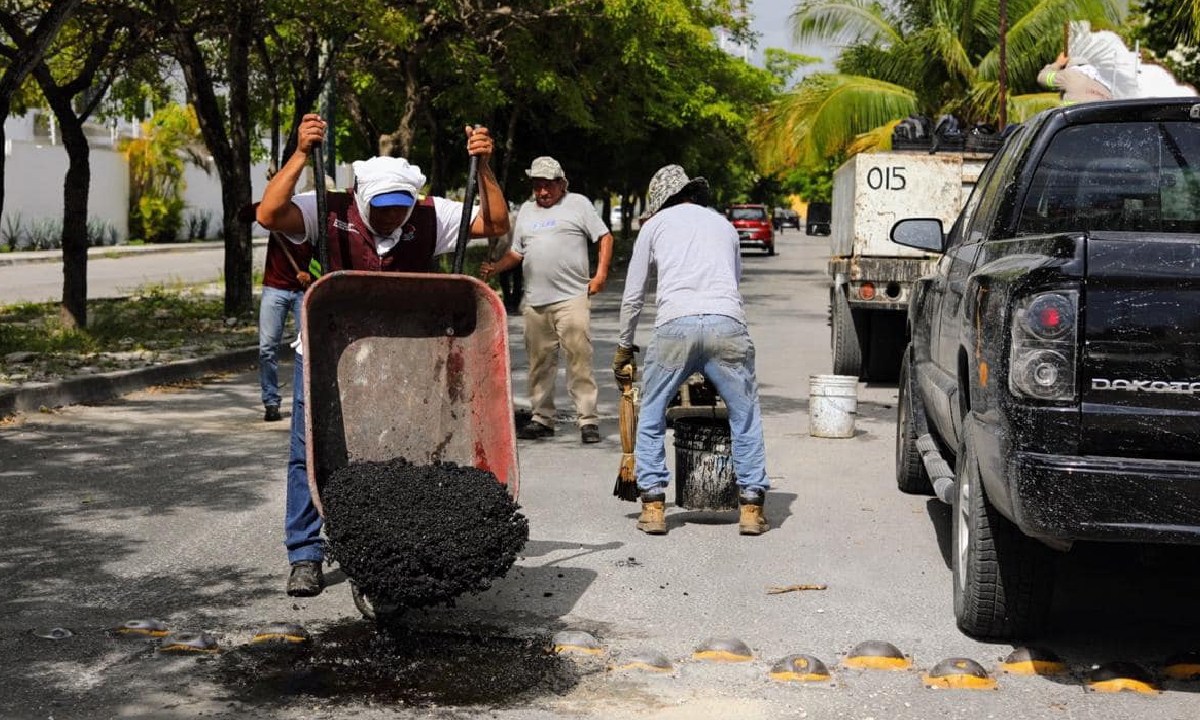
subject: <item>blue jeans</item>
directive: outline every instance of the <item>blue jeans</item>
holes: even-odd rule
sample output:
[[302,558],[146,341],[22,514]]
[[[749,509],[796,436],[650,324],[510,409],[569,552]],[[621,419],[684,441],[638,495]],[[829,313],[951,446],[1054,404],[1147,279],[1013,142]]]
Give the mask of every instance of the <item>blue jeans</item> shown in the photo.
[[295,363],[291,425],[290,452],[287,470],[287,494],[284,530],[289,564],[301,561],[322,561],[324,553],[324,546],[321,536],[322,520],[313,503],[308,483],[307,472],[305,421],[305,404],[302,356],[296,355]]
[[733,318],[720,315],[695,315],[674,319],[656,328],[646,353],[635,452],[635,469],[639,490],[644,493],[661,493],[668,485],[670,480],[665,454],[666,410],[685,379],[699,371],[713,384],[728,409],[732,443],[732,459],[740,494],[750,496],[765,493],[770,486],[766,471],[766,458],[755,370],[755,350],[746,326]]
[[263,406],[281,406],[281,397],[279,392],[277,352],[282,340],[287,316],[291,313],[296,331],[300,326],[300,319],[303,291],[290,291],[264,286],[260,305],[259,326],[259,361],[261,396]]

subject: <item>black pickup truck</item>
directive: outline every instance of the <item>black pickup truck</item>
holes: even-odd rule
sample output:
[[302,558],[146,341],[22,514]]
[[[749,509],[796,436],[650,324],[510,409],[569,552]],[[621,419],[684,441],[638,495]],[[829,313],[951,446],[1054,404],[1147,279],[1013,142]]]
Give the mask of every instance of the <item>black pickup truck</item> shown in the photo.
[[972,636],[991,638],[1029,637],[1044,627],[1054,582],[1056,555],[1079,541],[1200,544],[1200,99],[1157,99],[1078,104],[1047,111],[1019,126],[985,168],[975,190],[947,234],[938,220],[914,219],[895,223],[891,238],[900,244],[943,253],[935,272],[919,281],[908,311],[909,342],[900,372],[896,456],[898,486],[907,493],[933,493],[952,506],[952,552],[954,608],[959,628]]

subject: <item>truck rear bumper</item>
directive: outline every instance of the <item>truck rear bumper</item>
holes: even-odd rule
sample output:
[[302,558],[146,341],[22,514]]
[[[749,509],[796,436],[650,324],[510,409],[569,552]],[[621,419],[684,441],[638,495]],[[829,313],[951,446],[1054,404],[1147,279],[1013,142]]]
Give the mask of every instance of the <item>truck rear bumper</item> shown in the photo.
[[1018,452],[1010,456],[1007,475],[1017,482],[1013,498],[1015,519],[1023,531],[1031,536],[1064,540],[1088,540],[1200,544],[1200,462],[1090,456],[1065,456]]

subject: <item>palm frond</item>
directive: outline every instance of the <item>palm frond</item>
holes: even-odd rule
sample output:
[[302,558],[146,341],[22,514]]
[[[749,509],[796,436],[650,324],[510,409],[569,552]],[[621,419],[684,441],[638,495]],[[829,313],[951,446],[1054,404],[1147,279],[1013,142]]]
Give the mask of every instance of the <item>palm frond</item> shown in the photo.
[[1058,93],[1052,92],[1044,92],[1010,96],[1008,103],[1010,122],[1024,122],[1040,112],[1057,107],[1061,105],[1061,99]]
[[975,68],[959,38],[952,27],[945,25],[940,25],[924,29],[910,38],[910,42],[921,51],[921,56],[926,64],[942,68],[952,76],[970,82],[975,76]]
[[851,155],[878,150],[890,150],[894,129],[902,120],[896,119],[857,136],[846,149],[847,154]]
[[[1119,23],[1124,13],[1124,0],[1041,0],[1020,16],[1010,14],[1010,24],[1007,36],[1009,76],[1017,84],[1033,88],[1038,71],[1061,51],[1063,23],[1073,20],[1087,20],[1097,29],[1114,26]],[[999,50],[994,48],[976,66],[980,77],[990,79],[998,78]]]
[[769,106],[752,124],[751,140],[762,171],[770,173],[799,166],[812,167],[824,161],[825,157],[848,147],[859,135],[916,112],[917,99],[913,91],[901,86],[859,76],[820,74],[808,77],[793,91],[785,94]]
[[880,43],[892,44],[901,40],[899,29],[890,21],[883,6],[873,0],[845,0],[841,2],[805,2],[799,5],[789,18],[795,42],[802,44],[817,41],[835,44]]

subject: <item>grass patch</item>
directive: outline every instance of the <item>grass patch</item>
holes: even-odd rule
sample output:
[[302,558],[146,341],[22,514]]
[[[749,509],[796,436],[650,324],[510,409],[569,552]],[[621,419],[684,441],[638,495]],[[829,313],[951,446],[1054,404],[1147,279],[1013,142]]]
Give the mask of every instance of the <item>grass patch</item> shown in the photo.
[[89,366],[108,369],[124,367],[133,362],[139,364],[177,359],[173,351],[187,350],[193,353],[215,352],[254,345],[257,341],[257,323],[254,317],[239,318],[233,325],[225,323],[222,298],[206,294],[197,288],[156,285],[147,285],[125,299],[92,299],[88,304],[89,327],[82,329],[69,328],[63,324],[58,303],[22,303],[0,307],[0,359],[11,353],[33,354],[19,362],[5,363],[2,374],[17,373],[37,380],[70,373],[74,367]]

